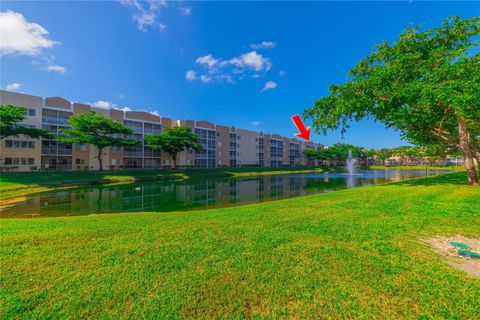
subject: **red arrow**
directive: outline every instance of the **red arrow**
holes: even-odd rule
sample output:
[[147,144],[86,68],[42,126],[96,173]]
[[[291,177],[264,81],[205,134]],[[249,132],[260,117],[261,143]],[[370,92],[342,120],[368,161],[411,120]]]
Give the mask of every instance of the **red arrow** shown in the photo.
[[299,131],[299,133],[295,134],[298,137],[304,139],[308,141],[310,140],[310,133],[311,129],[310,127],[306,128],[302,120],[299,115],[295,115],[291,117],[292,120]]

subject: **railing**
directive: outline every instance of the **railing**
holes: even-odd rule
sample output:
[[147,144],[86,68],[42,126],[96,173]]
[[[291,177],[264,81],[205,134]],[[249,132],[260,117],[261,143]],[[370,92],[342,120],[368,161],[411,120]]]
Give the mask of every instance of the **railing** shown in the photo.
[[161,133],[161,129],[149,129],[145,128],[144,131],[145,134],[157,134]]
[[72,149],[66,149],[48,148],[43,148],[41,149],[42,155],[72,155]]
[[124,156],[131,157],[142,157],[143,153],[140,151],[124,151]]
[[43,116],[42,118],[42,122],[44,123],[53,124],[68,125],[67,119],[60,118],[56,117]]
[[48,155],[52,154],[56,155],[57,153],[57,148],[42,148],[41,150],[42,154],[44,154]]
[[158,159],[161,155],[160,152],[145,152],[144,155],[144,157],[158,157]]
[[58,149],[58,154],[61,155],[71,155],[72,153],[72,149]]

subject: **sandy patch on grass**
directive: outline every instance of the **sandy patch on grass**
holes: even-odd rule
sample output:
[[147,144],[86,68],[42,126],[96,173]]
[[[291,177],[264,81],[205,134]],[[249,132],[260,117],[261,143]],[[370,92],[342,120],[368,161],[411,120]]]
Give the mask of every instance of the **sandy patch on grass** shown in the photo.
[[422,240],[431,245],[450,266],[460,269],[466,272],[467,274],[480,277],[480,259],[464,257],[458,254],[457,249],[450,244],[452,242],[460,242],[468,245],[472,248],[469,250],[480,254],[480,239],[476,238],[467,238],[460,235],[453,236],[440,236]]

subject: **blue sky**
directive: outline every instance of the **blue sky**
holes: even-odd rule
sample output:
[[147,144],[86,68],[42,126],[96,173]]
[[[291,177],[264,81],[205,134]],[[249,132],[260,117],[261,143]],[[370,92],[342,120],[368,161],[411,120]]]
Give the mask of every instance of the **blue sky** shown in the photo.
[[[296,131],[290,119],[327,92],[330,84],[344,82],[349,69],[382,40],[393,41],[409,23],[422,24],[427,28],[438,26],[441,21],[451,15],[460,15],[463,19],[480,14],[479,2],[301,2],[172,2],[152,1],[66,2],[2,2],[2,25],[1,88],[43,96],[59,95],[76,102],[87,102],[106,107],[113,106],[148,110],[170,118],[206,120],[221,124],[292,136]],[[312,140],[328,145],[342,141],[367,147],[387,147],[405,144],[394,131],[385,129],[382,124],[366,120],[353,124],[343,140],[338,132],[331,132],[326,136],[313,135]]]

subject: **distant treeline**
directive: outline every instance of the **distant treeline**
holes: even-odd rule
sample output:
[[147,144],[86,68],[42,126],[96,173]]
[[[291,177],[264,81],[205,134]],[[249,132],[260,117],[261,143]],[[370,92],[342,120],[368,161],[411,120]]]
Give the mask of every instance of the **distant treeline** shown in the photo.
[[443,164],[448,157],[461,157],[461,154],[451,154],[441,148],[409,146],[402,146],[394,148],[373,149],[369,149],[344,143],[336,143],[334,145],[320,149],[307,148],[304,152],[305,156],[311,161],[319,161],[325,165],[339,165],[343,164],[348,156],[348,152],[351,151],[353,157],[357,158],[359,163],[363,165],[367,165],[380,164],[385,165],[391,162],[402,165],[435,164]]

